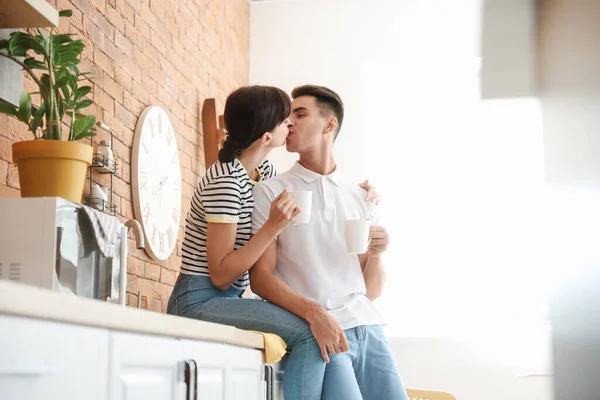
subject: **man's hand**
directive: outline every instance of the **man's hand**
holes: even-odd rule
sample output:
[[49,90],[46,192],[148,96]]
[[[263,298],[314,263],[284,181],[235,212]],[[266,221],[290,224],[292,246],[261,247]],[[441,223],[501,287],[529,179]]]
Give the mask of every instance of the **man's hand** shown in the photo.
[[311,331],[313,334],[319,345],[323,359],[329,364],[330,358],[327,356],[348,351],[348,343],[344,332],[336,320],[332,317],[320,306],[317,306],[307,314],[307,321],[309,322]]
[[389,244],[389,236],[385,228],[381,226],[373,225],[370,228],[369,240],[370,238],[369,246],[367,252],[370,256],[378,256],[386,250]]

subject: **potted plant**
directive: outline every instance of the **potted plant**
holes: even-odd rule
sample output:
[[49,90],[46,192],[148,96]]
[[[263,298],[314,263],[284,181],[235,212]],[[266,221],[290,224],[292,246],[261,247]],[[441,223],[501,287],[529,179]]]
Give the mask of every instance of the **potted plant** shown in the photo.
[[[33,135],[33,139],[14,143],[12,147],[13,159],[18,169],[22,197],[58,196],[76,202],[80,202],[85,182],[86,170],[92,162],[93,147],[76,141],[95,135],[96,116],[82,114],[82,110],[94,103],[88,97],[92,90],[86,73],[80,72],[78,66],[81,54],[85,46],[81,40],[74,40],[71,34],[56,34],[52,28],[48,33],[41,29],[37,29],[37,34],[19,31],[13,32],[7,40],[0,41],[0,56],[11,59],[22,67],[39,87],[39,91],[31,94],[24,91],[21,95],[18,107],[6,102],[0,102],[0,112],[14,116],[27,125]],[[32,94],[39,94],[41,98],[39,106],[32,105]],[[71,10],[63,10],[58,14],[62,17],[72,16]],[[68,133],[63,131],[63,122],[68,128]]]

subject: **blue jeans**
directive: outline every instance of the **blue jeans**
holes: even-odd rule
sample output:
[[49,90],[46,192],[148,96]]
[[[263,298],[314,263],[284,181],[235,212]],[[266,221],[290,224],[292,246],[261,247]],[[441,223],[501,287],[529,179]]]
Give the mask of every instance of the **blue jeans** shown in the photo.
[[323,386],[323,399],[358,400],[409,400],[399,376],[392,352],[380,326],[359,326],[345,331],[350,351],[330,356],[330,362],[327,366]]
[[241,329],[258,331],[277,334],[288,344],[288,352],[283,385],[285,400],[320,400],[326,364],[321,356],[319,348],[307,322],[303,319],[273,304],[260,300],[240,298],[242,291],[231,287],[224,291],[216,289],[208,277],[183,274],[176,284],[168,302],[167,313],[175,315],[234,326]]

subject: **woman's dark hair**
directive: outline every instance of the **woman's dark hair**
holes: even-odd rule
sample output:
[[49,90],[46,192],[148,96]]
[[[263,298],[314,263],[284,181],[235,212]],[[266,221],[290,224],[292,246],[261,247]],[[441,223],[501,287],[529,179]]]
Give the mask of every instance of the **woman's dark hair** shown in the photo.
[[224,113],[226,136],[218,156],[220,162],[231,162],[253,143],[261,137],[264,133],[273,131],[276,127],[289,117],[291,109],[291,102],[289,96],[282,90],[276,87],[255,85],[241,87],[230,94],[226,101]]

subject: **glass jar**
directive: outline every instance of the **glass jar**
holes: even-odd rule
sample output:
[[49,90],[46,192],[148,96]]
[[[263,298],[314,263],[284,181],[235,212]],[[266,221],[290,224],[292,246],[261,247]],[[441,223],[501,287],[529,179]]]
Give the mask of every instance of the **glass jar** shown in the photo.
[[113,152],[111,146],[111,144],[109,140],[101,140],[97,150],[98,154],[103,157],[102,158],[103,162],[105,166],[109,166],[112,164],[113,158]]

